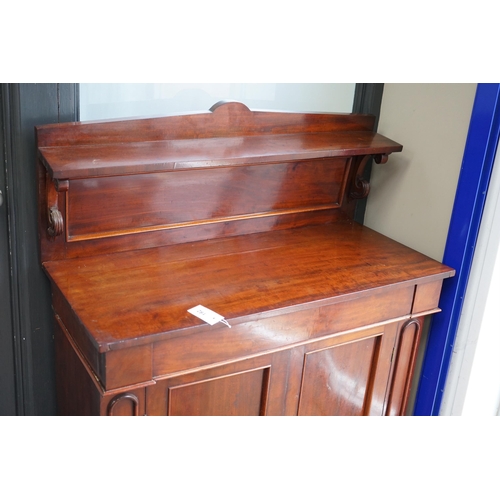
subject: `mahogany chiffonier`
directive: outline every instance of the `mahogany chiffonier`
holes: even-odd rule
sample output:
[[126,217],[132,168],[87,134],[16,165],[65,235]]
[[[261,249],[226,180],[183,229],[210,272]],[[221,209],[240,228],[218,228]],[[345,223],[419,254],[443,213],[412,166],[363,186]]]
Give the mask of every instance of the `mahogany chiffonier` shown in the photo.
[[[39,226],[42,264],[51,282],[55,327],[56,367],[59,414],[70,415],[404,415],[424,317],[437,312],[442,280],[455,274],[452,269],[352,221],[357,200],[368,195],[369,187],[361,174],[369,157],[382,164],[403,146],[373,132],[374,118],[368,115],[255,112],[240,103],[219,103],[206,113],[121,121],[58,124],[36,127],[39,195]],[[204,321],[188,311],[199,304],[219,314],[223,321]]]

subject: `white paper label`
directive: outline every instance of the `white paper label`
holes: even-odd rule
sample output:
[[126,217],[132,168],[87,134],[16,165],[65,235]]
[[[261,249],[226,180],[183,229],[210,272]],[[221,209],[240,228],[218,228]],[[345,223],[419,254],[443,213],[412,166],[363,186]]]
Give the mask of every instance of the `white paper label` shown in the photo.
[[231,327],[229,324],[224,318],[224,317],[217,313],[201,305],[192,308],[187,311],[210,325],[213,325],[219,322],[226,324],[230,329]]

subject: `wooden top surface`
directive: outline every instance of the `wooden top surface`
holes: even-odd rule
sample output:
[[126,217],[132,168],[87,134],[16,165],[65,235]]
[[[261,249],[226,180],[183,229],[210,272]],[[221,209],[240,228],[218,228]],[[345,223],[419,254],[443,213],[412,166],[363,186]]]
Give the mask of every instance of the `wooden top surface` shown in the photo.
[[393,287],[446,278],[455,274],[452,269],[351,221],[341,223],[261,233],[236,237],[60,261],[47,262],[43,265],[51,279],[64,295],[93,338],[93,342],[101,352],[143,343],[146,337],[159,339],[179,329],[199,329],[207,325],[186,311],[200,303],[224,316],[230,323],[233,319],[266,314],[285,308],[307,307],[318,301],[335,302],[378,287]]

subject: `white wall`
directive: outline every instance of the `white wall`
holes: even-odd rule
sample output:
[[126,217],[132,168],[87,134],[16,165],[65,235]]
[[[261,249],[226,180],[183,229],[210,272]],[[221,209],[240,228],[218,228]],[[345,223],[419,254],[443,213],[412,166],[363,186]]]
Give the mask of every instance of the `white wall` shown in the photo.
[[[463,408],[461,414],[465,416],[489,416],[500,415],[500,325],[498,321],[498,308],[500,304],[500,248],[497,241],[497,253],[492,261],[493,267],[491,271],[484,312],[479,332],[470,332],[478,334],[476,339],[470,338],[472,346],[476,343],[472,366],[465,396]],[[462,377],[466,374],[463,370]],[[497,224],[500,222],[497,216]]]
[[80,83],[80,121],[106,119],[153,116],[202,111],[208,111],[212,105],[221,100],[236,100],[244,103],[251,109],[257,109],[310,112],[334,112],[351,113],[356,83],[175,83],[103,83]]
[[403,145],[403,152],[390,155],[386,165],[374,165],[371,180],[371,190],[366,209],[365,224],[374,229],[437,260],[442,260],[454,199],[477,84],[385,84],[378,131]]
[[500,403],[500,325],[497,318],[497,311],[500,304],[500,156],[497,152],[480,228],[468,285],[465,296],[442,403],[440,415],[489,416],[498,415]]

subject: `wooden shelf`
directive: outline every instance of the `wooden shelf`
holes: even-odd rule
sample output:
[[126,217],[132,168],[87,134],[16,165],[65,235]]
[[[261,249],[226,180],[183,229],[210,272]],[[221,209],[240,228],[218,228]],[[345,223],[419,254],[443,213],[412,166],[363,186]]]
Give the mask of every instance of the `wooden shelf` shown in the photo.
[[304,134],[286,134],[275,136],[252,136],[174,140],[132,143],[121,143],[51,147],[43,147],[39,149],[40,158],[54,179],[71,179],[117,175],[123,175],[191,168],[204,168],[243,165],[251,165],[274,162],[288,162],[315,158],[346,157],[362,154],[386,154],[403,150],[402,146],[378,134],[367,131]]

